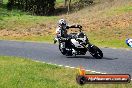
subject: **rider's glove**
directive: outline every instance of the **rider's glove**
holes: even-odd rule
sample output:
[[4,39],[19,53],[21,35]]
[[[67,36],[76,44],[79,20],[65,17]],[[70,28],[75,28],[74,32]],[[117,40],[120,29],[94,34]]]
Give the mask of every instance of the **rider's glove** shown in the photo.
[[66,29],[69,29],[69,26],[66,26]]
[[78,28],[82,28],[82,26],[80,25],[78,25]]
[[57,40],[55,37],[54,41],[54,45],[57,41]]

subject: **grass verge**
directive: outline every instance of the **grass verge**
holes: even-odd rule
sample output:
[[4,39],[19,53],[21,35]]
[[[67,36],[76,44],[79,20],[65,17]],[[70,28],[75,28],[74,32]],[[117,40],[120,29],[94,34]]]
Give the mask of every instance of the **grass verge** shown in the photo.
[[35,62],[29,59],[15,57],[1,56],[0,57],[0,88],[107,88],[130,88],[132,87],[132,83],[126,84],[91,84],[86,85],[82,86],[78,85],[75,80],[76,74],[77,74],[77,70],[75,69],[65,68],[52,65],[41,63]]
[[32,41],[36,42],[34,41],[38,42],[42,42],[53,43],[54,36],[50,35],[48,36],[18,36],[20,37],[16,36],[18,37],[13,36],[7,37],[9,36],[5,37],[7,36],[3,37],[0,37],[0,40],[12,40],[16,41],[14,40],[19,41]]

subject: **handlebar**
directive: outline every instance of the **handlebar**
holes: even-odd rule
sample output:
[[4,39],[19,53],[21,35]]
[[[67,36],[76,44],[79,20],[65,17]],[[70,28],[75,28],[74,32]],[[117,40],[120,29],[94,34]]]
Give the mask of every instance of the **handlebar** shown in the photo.
[[79,28],[79,31],[82,32],[82,26],[80,25],[75,25],[68,27],[67,25],[67,29],[72,28]]

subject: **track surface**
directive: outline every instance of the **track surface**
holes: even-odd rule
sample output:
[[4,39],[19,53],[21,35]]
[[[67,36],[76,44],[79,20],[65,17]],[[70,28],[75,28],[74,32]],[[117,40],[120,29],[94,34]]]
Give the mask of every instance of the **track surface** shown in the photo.
[[0,41],[0,55],[12,56],[16,56],[30,58],[34,60],[43,61],[49,63],[50,63],[67,66],[78,67],[80,65],[82,65],[85,69],[89,70],[93,70],[98,72],[109,73],[128,73],[132,75],[132,50],[115,49],[105,48],[101,48],[104,54],[104,58],[102,59],[95,59],[88,53],[84,56],[71,57],[67,57],[62,55],[61,54],[58,49],[58,45],[55,45],[46,43],[42,43],[26,42],[7,41],[6,41]]

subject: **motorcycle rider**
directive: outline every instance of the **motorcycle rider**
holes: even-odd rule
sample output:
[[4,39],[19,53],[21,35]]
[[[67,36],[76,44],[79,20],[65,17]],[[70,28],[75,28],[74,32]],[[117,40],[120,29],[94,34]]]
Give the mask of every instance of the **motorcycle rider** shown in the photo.
[[67,22],[63,19],[60,19],[58,22],[58,29],[57,27],[56,32],[57,38],[67,38],[68,36],[67,32],[68,26]]
[[[70,37],[67,33],[67,29],[72,28],[82,28],[82,26],[80,25],[71,25],[71,26],[67,24],[66,20],[62,19],[61,18],[58,22],[58,28],[56,30],[56,37],[54,43],[55,43],[59,40],[66,42],[65,43],[65,45],[64,46],[69,48],[70,50],[71,46],[70,48],[71,42],[70,41]],[[72,51],[74,51],[73,49]]]
[[[68,38],[67,29],[72,28],[82,28],[82,26],[80,25],[71,25],[71,26],[67,24],[66,20],[62,19],[61,18],[58,22],[58,28],[56,30],[56,34],[57,36],[55,37],[63,39],[66,38]],[[57,39],[56,38],[56,40],[57,40]]]

